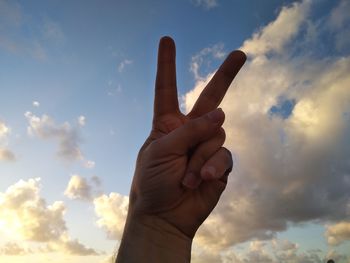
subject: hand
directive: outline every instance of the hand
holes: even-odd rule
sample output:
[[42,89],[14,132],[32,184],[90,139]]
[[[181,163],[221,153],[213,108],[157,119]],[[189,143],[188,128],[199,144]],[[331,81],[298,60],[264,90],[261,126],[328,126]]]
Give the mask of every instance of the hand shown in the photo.
[[217,203],[226,185],[227,175],[232,165],[232,159],[230,153],[222,145],[225,139],[225,133],[221,127],[224,121],[224,114],[222,110],[216,108],[220,103],[233,79],[246,60],[242,51],[234,51],[227,58],[203,91],[189,114],[185,115],[180,112],[177,97],[175,61],[175,45],[172,39],[168,37],[161,38],[159,47],[155,97],[153,126],[150,135],[140,150],[130,194],[129,212],[125,232],[132,225],[131,220],[165,233],[179,236],[191,241],[198,228],[210,213]]
[[[212,79],[205,88],[195,104],[189,114],[185,115],[180,112],[177,96],[176,71],[175,58],[175,45],[172,39],[168,37],[163,37],[160,42],[158,53],[158,64],[156,82],[153,125],[151,133],[142,148],[140,152],[153,141],[165,135],[184,124],[190,120],[201,116],[217,108],[224,96],[229,86],[236,75],[245,62],[246,58],[245,54],[240,51],[235,51],[231,53],[220,67]],[[195,175],[199,173],[204,160],[208,159],[208,152],[212,151],[214,145],[222,144],[225,139],[225,134],[222,129],[216,137],[211,139],[202,146],[202,151],[198,151],[193,157],[189,168]],[[200,182],[200,176],[192,178],[184,177],[183,184],[189,188],[196,188]],[[221,152],[213,155],[222,155]],[[220,150],[228,154],[228,151]]]

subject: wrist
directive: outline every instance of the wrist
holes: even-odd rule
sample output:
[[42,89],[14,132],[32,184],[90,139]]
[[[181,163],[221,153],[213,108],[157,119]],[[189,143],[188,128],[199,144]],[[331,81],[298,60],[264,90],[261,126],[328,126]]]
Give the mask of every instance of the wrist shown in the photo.
[[140,216],[128,216],[118,254],[117,261],[118,263],[129,262],[157,262],[190,262],[192,239],[187,236],[169,223],[162,219],[156,216],[149,216],[144,215]]

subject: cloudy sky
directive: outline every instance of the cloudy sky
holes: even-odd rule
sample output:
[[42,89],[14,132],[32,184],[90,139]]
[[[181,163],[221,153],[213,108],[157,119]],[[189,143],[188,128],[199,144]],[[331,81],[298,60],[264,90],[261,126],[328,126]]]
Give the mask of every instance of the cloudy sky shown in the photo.
[[193,262],[246,263],[261,262],[319,263],[331,258],[344,263],[350,263],[350,0],[262,1],[258,0],[240,1],[217,0],[147,1],[0,1],[0,261],[5,263],[34,262],[73,263],[106,262],[118,246],[127,210],[129,189],[138,150],[150,130],[158,39],[164,35],[171,35],[177,43],[177,66],[179,98],[184,112],[188,111],[225,56],[233,49],[243,49],[249,58],[221,105],[226,114],[225,128],[227,136],[226,145],[234,154],[235,164],[227,188],[219,205],[198,232],[193,245]]

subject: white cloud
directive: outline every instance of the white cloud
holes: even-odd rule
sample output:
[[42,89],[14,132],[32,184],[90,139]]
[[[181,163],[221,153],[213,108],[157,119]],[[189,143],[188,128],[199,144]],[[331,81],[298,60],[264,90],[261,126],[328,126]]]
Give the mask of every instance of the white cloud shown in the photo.
[[[32,27],[33,31],[30,38],[27,34],[23,34],[23,30],[24,30],[30,16],[26,16],[23,12],[22,6],[16,1],[10,1],[0,0],[0,48],[11,53],[18,55],[28,55],[38,60],[47,60],[47,54],[45,45],[43,43],[43,39],[42,33],[37,31],[41,26],[41,24],[37,27]],[[46,22],[40,21],[39,23],[45,23]]]
[[[193,244],[192,249],[191,262],[196,263],[204,263],[221,262],[221,257],[219,253],[212,253],[212,251],[203,249],[202,250],[200,246],[196,246],[196,244]],[[238,261],[237,261],[232,260],[228,262],[238,263]]]
[[288,240],[283,240],[273,239],[271,243],[273,248],[278,250],[281,251],[293,251],[297,250],[299,246],[295,243],[292,242]]
[[347,23],[348,23],[350,19],[348,15],[348,13],[350,9],[350,5],[349,1],[345,0],[342,0],[337,7],[332,10],[329,19],[329,25],[331,28],[338,29],[342,29],[343,27],[347,27]]
[[23,33],[29,17],[24,14],[21,5],[15,1],[8,1],[0,0],[0,47],[12,53],[29,55],[38,60],[46,60],[48,56],[47,51],[47,45],[49,44],[56,43],[55,44],[64,42],[65,36],[59,24],[46,17],[38,22],[38,26],[32,28],[32,33],[30,38]]
[[309,8],[311,1],[305,0],[299,3],[295,3],[291,6],[287,7],[283,7],[278,16],[275,20],[254,34],[251,39],[246,40],[243,45],[242,50],[249,55],[264,55],[271,51],[282,53],[283,49],[288,42],[298,33],[302,24],[306,19]]
[[334,32],[335,47],[340,51],[345,49],[349,50],[350,40],[350,29],[349,25],[350,19],[348,14],[350,9],[350,2],[346,0],[342,0],[338,6],[331,11],[331,14],[328,21],[329,29]]
[[118,72],[120,72],[120,73],[124,71],[124,70],[127,65],[131,65],[133,62],[133,61],[129,59],[125,59],[121,62],[120,63],[118,67]]
[[[224,50],[224,45],[221,43],[214,45],[210,47],[205,48],[200,51],[191,58],[190,71],[193,73],[195,80],[200,81],[198,80],[202,80],[206,77],[203,77],[200,71],[202,70],[203,66],[209,66],[211,61],[211,59],[221,59],[221,60],[226,56],[226,52]],[[205,65],[202,64],[207,64]]]
[[[297,224],[315,220],[319,222],[337,222],[349,217],[350,191],[350,163],[348,157],[350,153],[350,125],[348,118],[350,111],[350,57],[324,54],[323,56],[312,56],[312,52],[319,50],[313,45],[323,44],[320,35],[313,35],[317,39],[305,42],[300,32],[307,23],[319,23],[309,19],[310,1],[304,1],[282,9],[276,20],[254,34],[252,38],[244,42],[243,47],[251,56],[227,93],[221,105],[226,113],[225,129],[227,137],[226,146],[236,155],[237,163],[226,190],[218,206],[197,233],[196,242],[205,249],[220,252],[236,244],[252,239],[272,239],[277,232],[286,230],[289,222]],[[206,78],[199,78],[194,89],[184,95],[184,105],[188,112],[200,93],[214,73],[209,73]],[[270,109],[284,100],[295,100],[295,106],[288,118],[271,114]],[[313,255],[299,255],[303,260],[295,262],[318,262]],[[322,22],[328,20],[321,17]]]
[[114,256],[109,256],[105,258],[100,262],[103,263],[112,263],[116,261],[114,260],[116,260]]
[[350,239],[350,221],[344,221],[331,225],[327,226],[326,235],[327,240],[330,245],[338,245],[345,241],[349,241]]
[[65,208],[62,202],[55,202],[51,205],[46,205],[46,201],[39,196],[39,178],[26,181],[21,180],[7,189],[5,193],[0,193],[0,230],[8,234],[8,236],[17,236],[22,239],[40,242],[44,242],[57,239],[67,228],[63,219]]
[[42,243],[47,245],[49,251],[59,251],[70,254],[88,255],[97,254],[93,249],[87,248],[76,240],[72,240],[69,236],[67,230],[66,223],[63,217],[65,212],[65,207],[63,202],[57,201],[50,205],[46,205],[46,200],[39,195],[40,189],[39,184],[40,178],[26,180],[21,180],[8,188],[4,193],[0,192],[0,231],[9,238],[25,241],[37,242]]
[[[57,155],[64,160],[71,162],[75,160],[84,162],[82,163],[89,168],[93,168],[93,162],[85,159],[79,145],[81,141],[81,139],[78,127],[73,127],[67,122],[60,125],[56,124],[54,120],[50,116],[46,115],[42,115],[42,117],[39,117],[30,112],[26,112],[25,116],[27,119],[29,124],[28,129],[28,134],[46,140],[57,140],[59,145]],[[78,121],[85,123],[85,117],[80,116]]]
[[205,77],[199,77],[199,75],[194,74],[194,76],[196,80],[195,88],[191,90],[184,95],[182,95],[180,100],[181,102],[180,107],[181,105],[181,110],[186,111],[184,112],[189,112],[192,107],[202,91],[209,82],[212,77],[213,77],[214,73],[210,73]]
[[0,121],[0,139],[6,137],[10,132],[9,126],[8,128],[5,123]]
[[194,263],[220,262],[225,263],[278,263],[282,262],[291,263],[319,263],[326,262],[327,259],[332,258],[336,260],[336,262],[344,262],[348,259],[345,255],[339,254],[334,251],[323,256],[319,255],[321,251],[315,250],[310,250],[304,251],[296,244],[286,240],[273,239],[269,241],[251,241],[245,249],[228,248],[227,250],[220,252],[201,248],[196,245],[196,243],[193,244],[192,259]]
[[336,262],[339,262],[350,263],[350,258],[342,254],[340,254],[336,251],[334,250],[330,250],[327,254],[327,259],[333,259],[335,263]]
[[64,195],[71,199],[76,199],[80,200],[91,201],[92,200],[94,196],[96,196],[99,191],[99,187],[101,186],[101,182],[100,178],[96,176],[92,176],[89,180],[85,178],[78,175],[72,175],[65,190]]
[[0,148],[0,161],[15,161],[16,159],[16,158],[13,152],[8,149],[4,148]]
[[101,186],[101,179],[100,178],[96,176],[92,176],[91,178],[91,182],[96,186],[98,187]]
[[39,107],[40,105],[41,104],[37,101],[33,101],[32,104],[34,107]]
[[9,256],[18,255],[25,255],[31,253],[30,249],[20,246],[18,243],[14,242],[7,242],[1,247],[0,248],[0,254],[5,255],[11,255]]
[[89,169],[93,169],[95,166],[96,165],[94,161],[90,160],[86,160],[84,163],[84,166]]
[[86,117],[81,115],[80,117],[79,115],[78,122],[80,126],[85,126],[86,122]]
[[33,39],[28,40],[26,39],[22,39],[22,41],[18,41],[5,34],[0,34],[0,48],[1,48],[14,54],[20,55],[25,54],[23,55],[28,55],[36,59],[41,61],[45,61],[46,60],[48,56],[47,55],[46,49],[40,41]]
[[273,262],[273,258],[267,253],[263,250],[251,250],[245,255],[244,260],[244,262],[249,262],[254,263],[252,262],[259,263],[269,263]]
[[65,38],[65,36],[62,30],[60,25],[56,22],[47,18],[43,21],[43,26],[42,31],[43,37],[48,40],[53,41],[56,43],[60,43],[64,42]]
[[43,61],[45,61],[47,58],[48,57],[46,49],[43,44],[38,41],[34,41],[29,45],[25,47],[20,47],[18,48],[23,49],[23,51],[29,54],[36,59]]
[[94,199],[95,213],[99,218],[96,222],[98,226],[102,228],[106,231],[107,235],[110,239],[120,239],[123,232],[125,220],[127,215],[128,205],[128,197],[113,192],[108,195],[102,195]]
[[[275,239],[267,241],[258,241],[258,240],[250,242],[247,251],[240,252],[239,250],[233,250],[232,247],[225,250],[220,251],[208,249],[195,239],[193,245],[191,262],[198,263],[223,262],[224,263],[276,263],[280,262],[301,263],[319,263],[323,262],[321,258],[315,252],[311,251],[303,252],[299,250],[299,246],[296,244],[287,240]],[[122,235],[127,214],[128,202],[128,197],[115,193],[111,193],[108,195],[103,195],[94,199],[95,211],[98,217],[97,225],[106,231],[109,238],[119,241]],[[106,259],[107,263],[114,258],[111,256]]]
[[92,196],[92,189],[90,185],[86,179],[78,175],[72,175],[65,191],[64,194],[65,195],[71,199],[91,200]]
[[210,9],[218,6],[218,1],[216,0],[191,0],[191,1],[194,5],[202,7],[206,9]]
[[86,246],[82,244],[76,239],[72,239],[66,234],[68,233],[63,233],[58,240],[55,240],[48,243],[46,250],[49,251],[60,251],[64,253],[64,254],[75,255],[84,256],[93,255],[97,255],[100,253],[97,253],[94,249],[86,247]]
[[109,82],[108,85],[111,89],[107,91],[108,96],[116,96],[122,92],[123,90],[121,84],[115,85],[111,82]]
[[11,150],[7,148],[7,139],[11,131],[11,130],[5,123],[0,120],[0,161],[15,161],[16,158],[14,154]]

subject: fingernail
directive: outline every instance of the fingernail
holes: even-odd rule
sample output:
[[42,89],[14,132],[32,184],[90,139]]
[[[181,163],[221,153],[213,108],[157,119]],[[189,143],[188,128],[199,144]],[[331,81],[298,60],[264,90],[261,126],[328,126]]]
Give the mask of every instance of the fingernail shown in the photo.
[[201,175],[203,179],[207,180],[216,178],[216,168],[212,166],[207,166],[203,168],[201,172]]
[[193,189],[197,188],[197,187],[200,183],[201,179],[194,174],[195,173],[190,172],[186,174],[182,182],[183,185],[188,188]]
[[217,108],[219,109],[216,109],[209,113],[208,114],[209,119],[214,123],[219,123],[222,119],[224,114],[221,108]]

